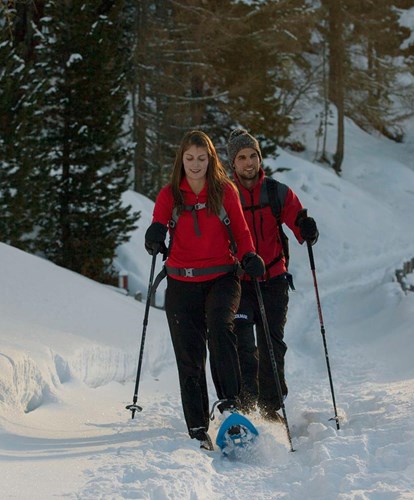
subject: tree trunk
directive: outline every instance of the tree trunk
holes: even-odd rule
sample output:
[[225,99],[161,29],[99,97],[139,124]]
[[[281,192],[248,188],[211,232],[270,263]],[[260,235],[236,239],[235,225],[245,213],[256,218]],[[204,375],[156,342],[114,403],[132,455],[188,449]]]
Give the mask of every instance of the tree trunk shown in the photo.
[[334,155],[334,161],[332,166],[337,174],[340,174],[344,155],[344,61],[344,57],[343,22],[344,24],[342,5],[343,0],[327,0],[329,25],[328,33],[329,53],[329,95],[330,99],[335,105],[337,109],[337,140],[336,151]]

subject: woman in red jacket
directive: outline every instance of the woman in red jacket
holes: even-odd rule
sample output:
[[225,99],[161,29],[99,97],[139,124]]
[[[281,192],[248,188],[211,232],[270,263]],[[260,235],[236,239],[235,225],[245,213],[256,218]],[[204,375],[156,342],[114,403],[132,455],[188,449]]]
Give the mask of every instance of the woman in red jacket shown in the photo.
[[[215,385],[222,401],[218,407],[221,412],[238,408],[241,381],[234,326],[234,316],[240,302],[240,283],[237,274],[239,255],[244,271],[253,277],[261,276],[264,272],[264,262],[256,255],[250,233],[244,218],[237,190],[228,177],[208,136],[201,131],[194,130],[186,134],[177,153],[173,169],[171,182],[160,191],[155,202],[152,225],[146,230],[145,245],[149,254],[166,248],[164,242],[169,229],[170,241],[165,268],[167,273],[167,285],[165,307],[178,369],[183,410],[190,437],[200,440],[202,448],[214,449],[208,433],[209,419],[209,406],[205,367],[208,343],[209,352],[216,368]],[[231,243],[227,227],[218,216],[223,206],[231,222],[231,231],[237,247],[237,254],[231,251]]]

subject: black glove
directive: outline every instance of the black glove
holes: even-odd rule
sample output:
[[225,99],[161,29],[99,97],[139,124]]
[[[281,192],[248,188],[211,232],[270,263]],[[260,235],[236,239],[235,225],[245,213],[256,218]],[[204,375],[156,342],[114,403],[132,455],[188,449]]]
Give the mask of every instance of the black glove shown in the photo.
[[318,241],[319,234],[315,220],[311,217],[307,216],[307,211],[308,210],[304,209],[299,212],[295,223],[299,228],[301,236],[303,239],[313,245]]
[[247,252],[243,257],[241,263],[243,269],[250,277],[254,278],[258,278],[262,276],[265,272],[265,265],[263,260],[258,254],[251,252]]
[[165,255],[167,250],[165,243],[166,236],[167,232],[167,227],[163,224],[159,222],[153,222],[148,228],[145,234],[145,247],[148,253],[153,256],[154,253],[161,253]]

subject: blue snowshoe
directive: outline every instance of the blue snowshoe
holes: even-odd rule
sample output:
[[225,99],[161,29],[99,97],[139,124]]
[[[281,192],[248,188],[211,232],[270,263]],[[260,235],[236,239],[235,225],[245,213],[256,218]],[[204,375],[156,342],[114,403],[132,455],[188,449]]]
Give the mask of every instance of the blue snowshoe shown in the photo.
[[216,444],[221,449],[223,454],[227,456],[234,453],[236,450],[245,448],[251,445],[255,440],[259,434],[256,428],[249,419],[244,416],[237,413],[231,413],[223,422],[220,427],[216,439]]

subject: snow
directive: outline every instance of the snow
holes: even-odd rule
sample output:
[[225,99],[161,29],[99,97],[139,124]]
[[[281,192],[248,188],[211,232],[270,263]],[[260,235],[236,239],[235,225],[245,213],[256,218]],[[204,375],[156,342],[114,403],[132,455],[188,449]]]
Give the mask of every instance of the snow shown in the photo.
[[[413,348],[414,292],[404,293],[395,279],[395,270],[414,257],[411,215],[414,211],[414,177],[411,142],[395,144],[386,139],[367,135],[348,120],[346,127],[347,151],[341,179],[325,166],[311,164],[304,158],[282,151],[277,160],[267,160],[266,165],[291,168],[277,177],[292,187],[317,221],[321,235],[314,249],[317,279],[340,426],[336,430],[330,385],[307,250],[291,239],[291,266],[297,290],[291,294],[286,336],[289,348],[286,361],[289,391],[286,408],[295,453],[291,452],[282,426],[264,422],[254,413],[251,418],[261,433],[257,447],[235,462],[221,457],[219,451],[204,452],[187,435],[180,402],[177,373],[164,310],[150,307],[138,401],[144,409],[133,418],[125,406],[132,403],[145,307],[132,296],[139,290],[146,297],[151,260],[143,248],[143,236],[151,218],[153,202],[138,193],[125,192],[125,201],[141,212],[139,225],[130,242],[119,247],[116,268],[128,272],[130,295],[97,283],[4,244],[0,244],[0,484],[1,498],[34,499],[217,499],[306,499],[377,500],[414,499],[414,379]],[[211,424],[212,438],[216,438],[219,416]],[[210,402],[216,401],[213,386],[209,379]],[[163,283],[157,295],[157,303],[162,305]]]
[[70,55],[68,61],[66,62],[66,66],[69,67],[78,62],[82,61],[83,59],[82,55],[77,53],[75,53]]
[[[400,25],[411,29],[414,24],[414,7],[411,7],[411,9],[404,10],[403,14],[400,19]],[[401,47],[403,48],[407,48],[408,46],[414,42],[414,35],[412,32],[411,36],[404,41]]]

